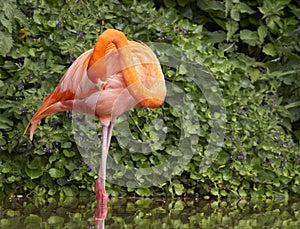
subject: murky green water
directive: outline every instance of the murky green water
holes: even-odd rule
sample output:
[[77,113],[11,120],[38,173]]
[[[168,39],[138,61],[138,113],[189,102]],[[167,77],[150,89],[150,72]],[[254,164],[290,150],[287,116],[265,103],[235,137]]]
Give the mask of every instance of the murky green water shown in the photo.
[[[134,199],[116,198],[109,201],[107,216],[105,220],[105,228],[214,228],[300,228],[300,200],[292,201],[273,201],[269,200],[265,201],[259,200],[249,202],[245,200],[234,200],[229,202],[223,201],[208,201],[192,199]],[[47,228],[96,228],[94,222],[94,213],[96,203],[91,199],[81,199],[67,198],[59,201],[52,199],[46,200],[40,199],[22,201],[15,199],[2,201],[0,209],[0,228],[19,229],[26,228],[30,229]]]

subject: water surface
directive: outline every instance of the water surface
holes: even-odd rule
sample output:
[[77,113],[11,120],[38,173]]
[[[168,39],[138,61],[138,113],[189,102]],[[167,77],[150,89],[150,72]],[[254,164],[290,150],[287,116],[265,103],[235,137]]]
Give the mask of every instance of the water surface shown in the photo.
[[[200,199],[159,199],[141,198],[137,199],[113,198],[109,200],[107,216],[105,220],[105,228],[215,228],[300,228],[300,200],[282,200],[278,201],[270,200],[253,200],[249,201],[245,200],[219,201],[216,200],[208,201]],[[10,199],[2,200],[0,208],[0,228],[19,229],[26,228],[30,229],[47,228],[96,228],[94,222],[94,214],[96,203],[93,199],[85,198],[86,199],[65,198],[58,201],[52,198],[47,200],[39,199],[32,200]]]

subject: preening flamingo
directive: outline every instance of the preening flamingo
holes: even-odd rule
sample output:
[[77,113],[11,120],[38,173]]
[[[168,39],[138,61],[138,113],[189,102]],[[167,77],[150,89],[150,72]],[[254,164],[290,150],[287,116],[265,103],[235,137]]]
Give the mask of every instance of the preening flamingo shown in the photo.
[[87,115],[93,115],[99,118],[102,126],[102,145],[101,162],[98,173],[98,178],[95,185],[96,196],[98,203],[107,204],[108,196],[105,189],[106,171],[106,162],[114,123],[117,117],[127,110],[138,106],[142,106],[152,108],[158,107],[163,104],[166,94],[166,88],[162,71],[159,62],[153,52],[144,44],[132,41],[128,41],[126,37],[122,32],[112,29],[108,29],[99,36],[94,48],[85,52],[74,61],[61,80],[55,90],[46,97],[41,106],[31,119],[26,128],[24,134],[31,125],[30,137],[31,141],[36,128],[39,121],[46,116],[57,112],[66,111],[72,111]]

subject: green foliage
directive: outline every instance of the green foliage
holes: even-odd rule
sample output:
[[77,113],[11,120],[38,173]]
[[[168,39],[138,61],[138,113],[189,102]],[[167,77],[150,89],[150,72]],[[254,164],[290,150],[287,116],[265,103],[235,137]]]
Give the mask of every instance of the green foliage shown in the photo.
[[[0,12],[2,33],[9,34],[8,42],[2,39],[0,55],[0,180],[0,197],[19,194],[51,197],[80,196],[92,194],[96,173],[94,168],[86,164],[86,157],[80,154],[72,134],[72,114],[67,112],[52,115],[44,119],[38,127],[32,143],[23,133],[27,123],[48,93],[52,91],[70,64],[83,52],[93,47],[97,36],[107,28],[115,28],[121,30],[132,40],[159,42],[172,45],[175,49],[157,51],[163,64],[164,76],[177,92],[188,96],[177,105],[183,108],[182,112],[167,104],[157,109],[138,108],[130,112],[128,120],[129,132],[120,134],[112,139],[110,153],[117,163],[124,165],[124,171],[113,166],[109,167],[115,179],[131,178],[130,169],[143,168],[134,178],[138,183],[148,182],[142,179],[150,170],[144,169],[161,165],[171,156],[187,165],[182,168],[168,163],[168,167],[180,172],[171,179],[155,187],[129,188],[108,183],[108,192],[113,196],[194,195],[224,197],[242,197],[257,196],[264,199],[282,195],[300,193],[299,118],[300,99],[299,86],[299,12],[296,1],[196,1],[164,1],[164,8],[159,2],[143,1],[93,1],[70,1],[62,2],[42,0],[38,1],[13,1],[1,4],[15,13],[9,14],[2,8]],[[202,167],[202,160],[212,153],[218,156],[209,167]],[[91,164],[97,163],[98,151],[89,144]],[[209,69],[216,81],[215,85],[205,80],[205,68]],[[149,174],[153,180],[166,174],[158,169]],[[212,108],[220,106],[222,100],[227,111],[218,112]],[[192,111],[197,113],[200,128],[194,125]],[[216,124],[220,124],[220,133],[211,134]],[[218,141],[224,131],[226,135],[224,145]],[[184,151],[176,151],[180,140]],[[215,95],[218,87],[224,98]],[[132,144],[131,139],[148,144]],[[202,82],[197,82],[197,74],[201,75]],[[190,67],[190,62],[203,68]],[[160,142],[160,135],[166,135],[164,141]],[[141,145],[146,153],[138,153]],[[169,94],[168,101],[177,101]],[[120,128],[124,128],[120,117]],[[179,61],[180,66],[172,66]],[[94,142],[93,138],[84,141]],[[100,132],[99,128],[92,135]],[[80,136],[75,136],[77,142]]]
[[[15,36],[17,35],[12,32],[17,28],[18,25],[27,25],[27,19],[23,12],[18,9],[17,8],[16,1],[1,1],[0,4],[1,11],[0,12],[0,30],[1,28],[0,37],[0,55],[5,57],[7,54],[11,49],[13,45],[13,35]],[[19,36],[23,36],[21,28]]]
[[[299,94],[300,86],[298,78],[299,77],[300,45],[300,19],[299,2],[288,0],[267,0],[253,1],[247,0],[243,1],[237,0],[213,1],[208,0],[200,1],[185,1],[185,5],[178,1],[172,1],[158,0],[157,4],[165,5],[167,8],[171,7],[175,7],[182,16],[188,18],[193,22],[204,26],[203,36],[207,38],[207,41],[224,50],[224,54],[235,61],[237,58],[241,58],[237,52],[246,54],[252,58],[244,59],[242,65],[248,65],[248,69],[252,82],[277,77],[279,85],[276,91],[279,97],[283,97],[283,102],[289,109],[290,115],[288,118],[293,124],[294,133],[298,140],[300,139],[300,129],[299,125],[300,119],[300,107],[298,103],[300,100]],[[263,68],[259,72],[257,67]],[[259,60],[265,64],[258,63]]]

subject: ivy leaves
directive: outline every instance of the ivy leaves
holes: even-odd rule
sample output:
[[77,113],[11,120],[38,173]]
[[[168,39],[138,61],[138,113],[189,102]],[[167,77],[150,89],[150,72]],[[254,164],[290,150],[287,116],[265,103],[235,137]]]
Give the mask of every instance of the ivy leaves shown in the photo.
[[1,1],[0,6],[0,27],[1,31],[0,32],[0,55],[2,56],[6,56],[9,52],[11,49],[13,45],[13,34],[16,34],[16,30],[17,30],[19,25],[26,26],[28,26],[28,22],[26,16],[18,9],[17,8],[15,1]]

